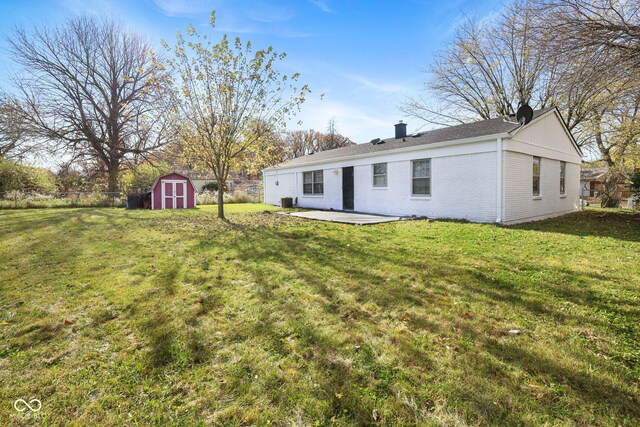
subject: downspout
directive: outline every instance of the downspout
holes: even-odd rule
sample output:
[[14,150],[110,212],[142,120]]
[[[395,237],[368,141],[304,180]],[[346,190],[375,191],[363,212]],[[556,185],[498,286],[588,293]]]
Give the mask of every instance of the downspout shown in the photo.
[[264,168],[262,171],[263,179],[263,203],[266,204],[267,202],[267,193],[266,176]]
[[496,141],[496,157],[497,165],[496,200],[496,223],[502,223],[502,209],[503,205],[502,188],[503,181],[502,148],[502,137],[498,137]]
[[298,171],[294,172],[295,186],[295,190],[294,207],[297,207],[299,196],[299,183],[298,172],[296,172]]

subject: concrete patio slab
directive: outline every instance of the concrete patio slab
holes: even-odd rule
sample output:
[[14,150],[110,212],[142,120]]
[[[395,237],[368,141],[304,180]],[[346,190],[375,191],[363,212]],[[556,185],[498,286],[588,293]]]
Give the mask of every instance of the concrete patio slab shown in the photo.
[[316,220],[341,223],[357,225],[365,225],[399,221],[403,217],[395,216],[388,216],[348,212],[328,211],[309,211],[305,212],[293,212],[288,215],[302,218]]

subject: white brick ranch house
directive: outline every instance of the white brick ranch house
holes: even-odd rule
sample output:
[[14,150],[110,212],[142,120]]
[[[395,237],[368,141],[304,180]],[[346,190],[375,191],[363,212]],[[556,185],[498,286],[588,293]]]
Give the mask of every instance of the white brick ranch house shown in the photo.
[[492,119],[434,130],[406,136],[406,124],[396,124],[396,137],[307,155],[263,170],[265,204],[279,205],[282,197],[292,197],[297,206],[305,208],[340,210],[393,215],[411,215],[510,224],[554,217],[578,210],[580,205],[580,166],[582,154],[564,123],[556,107],[534,111],[532,120],[524,125],[502,118]]

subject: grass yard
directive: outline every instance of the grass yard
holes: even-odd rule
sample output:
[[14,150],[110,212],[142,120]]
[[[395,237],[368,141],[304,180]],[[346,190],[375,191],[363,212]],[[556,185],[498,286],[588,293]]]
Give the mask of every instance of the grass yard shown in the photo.
[[[0,425],[312,425],[640,425],[640,214],[591,210],[558,219],[511,227],[444,221],[409,221],[361,227],[309,221],[266,212],[266,205],[228,205],[228,222],[215,219],[215,205],[187,211],[152,212],[102,208],[0,211]],[[17,398],[42,400],[42,409],[35,416],[17,412],[12,405]]]

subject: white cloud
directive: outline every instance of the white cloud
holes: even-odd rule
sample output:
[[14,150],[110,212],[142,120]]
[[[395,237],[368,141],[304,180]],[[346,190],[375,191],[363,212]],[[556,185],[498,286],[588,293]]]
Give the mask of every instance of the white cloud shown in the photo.
[[311,0],[309,1],[321,10],[326,13],[332,13],[333,11],[324,0]]
[[394,83],[385,83],[375,82],[368,78],[360,75],[346,74],[345,77],[351,80],[361,84],[364,88],[373,90],[377,92],[388,94],[393,93],[404,92],[408,92],[409,88],[405,85]]

